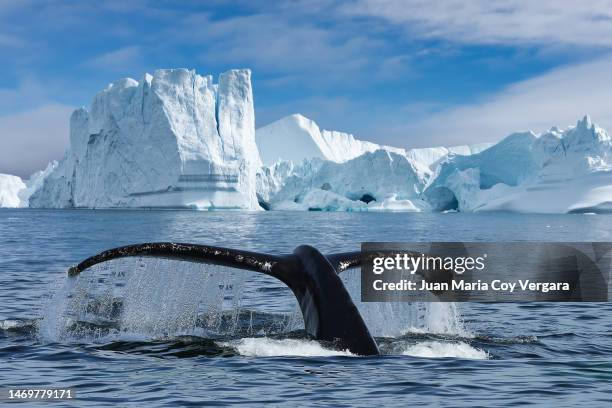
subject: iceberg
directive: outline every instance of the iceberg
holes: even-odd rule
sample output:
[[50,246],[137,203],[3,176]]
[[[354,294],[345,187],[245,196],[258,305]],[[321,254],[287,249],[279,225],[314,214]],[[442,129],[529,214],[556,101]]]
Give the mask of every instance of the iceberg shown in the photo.
[[6,174],[0,174],[0,208],[12,208],[23,207],[22,202],[19,196],[20,191],[25,190],[26,185],[20,177]]
[[26,180],[22,180],[20,177],[6,174],[0,174],[0,208],[16,208],[29,206],[29,199],[32,194],[41,187],[45,179],[51,172],[57,164],[55,161],[50,163],[45,170],[38,171],[33,174]]
[[257,188],[259,203],[263,208],[277,210],[371,211],[424,211],[431,207],[419,196],[440,162],[449,155],[470,155],[486,149],[490,144],[466,146],[423,148],[410,150],[377,144],[356,139],[353,135],[336,131],[321,130],[315,122],[296,113],[256,130],[256,139],[264,166],[257,175]]
[[425,198],[434,210],[485,211],[506,211],[530,213],[561,213],[612,212],[612,142],[605,130],[593,124],[586,116],[574,126],[562,131],[555,127],[542,134],[528,132],[512,134],[488,149],[470,156],[453,156],[441,163],[424,193]]
[[317,158],[338,163],[342,163],[357,157],[365,153],[371,153],[381,149],[407,157],[416,163],[432,169],[444,158],[450,154],[469,155],[477,153],[491,146],[493,143],[486,143],[448,147],[439,147],[407,149],[383,145],[357,139],[351,134],[338,131],[320,129],[316,122],[299,114],[294,114],[257,129],[256,139],[264,166],[272,166],[278,161],[291,161],[298,164],[304,160]]
[[257,196],[260,204],[264,209],[306,211],[425,211],[430,209],[429,205],[420,195],[440,162],[449,155],[469,155],[482,151],[492,144],[485,144],[470,146],[438,147],[406,150],[401,148],[381,145],[356,139],[353,135],[337,131],[321,130],[315,122],[296,113],[258,129],[256,133],[257,142],[263,163],[267,165],[257,174]]
[[269,166],[280,160],[299,163],[306,159],[318,158],[338,163],[346,162],[365,153],[369,153],[382,149],[404,155],[404,149],[380,145],[370,142],[356,139],[352,134],[337,131],[321,130],[314,121],[299,114],[294,114],[257,129],[256,138],[264,165]]
[[479,143],[481,144],[455,146],[449,147],[443,147],[419,148],[407,150],[405,154],[408,158],[421,165],[426,166],[429,170],[434,171],[443,160],[450,155],[458,155],[467,156],[478,153],[492,146],[494,143]]
[[426,209],[428,205],[418,197],[427,180],[406,156],[381,149],[373,152],[367,152],[351,160],[341,163],[316,158],[304,161],[298,165],[288,162],[278,162],[273,166],[264,170],[266,178],[259,183],[260,188],[259,197],[266,201],[265,206],[273,210],[376,211],[408,210],[419,211]]
[[256,196],[256,173],[261,165],[255,138],[255,123],[250,70],[232,70],[220,75],[218,84],[213,83],[213,76],[200,76],[194,70],[179,69],[156,70],[153,75],[145,74],[140,82],[127,78],[115,82],[96,95],[89,109],[78,109],[72,115],[70,121],[70,147],[63,158],[44,179],[41,186],[29,198],[30,207],[65,208],[160,207],[175,208],[256,210],[260,208]]
[[[542,134],[530,132],[514,133],[497,143],[468,146],[444,147],[403,150],[368,145],[365,152],[347,160],[331,159],[332,155],[315,143],[316,150],[299,149],[298,162],[280,160],[259,171],[257,185],[259,202],[267,209],[278,210],[369,211],[433,211],[452,212],[505,211],[531,213],[589,213],[612,212],[612,143],[608,134],[586,116],[574,126],[564,130],[555,127]],[[309,128],[316,130],[299,138],[314,141],[318,128],[315,124],[302,117],[276,122],[285,124],[285,146],[295,146],[296,132],[290,132],[287,123],[310,123]],[[326,137],[326,146],[335,146],[335,140],[340,140],[334,151],[341,152],[344,138]],[[346,149],[348,158],[355,154],[355,149]],[[278,148],[269,159],[283,152]]]

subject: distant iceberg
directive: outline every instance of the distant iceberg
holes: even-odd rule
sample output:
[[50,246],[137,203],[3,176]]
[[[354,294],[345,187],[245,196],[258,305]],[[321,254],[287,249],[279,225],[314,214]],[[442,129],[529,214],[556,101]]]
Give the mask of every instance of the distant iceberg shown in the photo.
[[273,163],[258,173],[258,199],[265,208],[275,210],[366,211],[426,211],[432,208],[422,197],[422,192],[440,162],[450,155],[468,155],[482,151],[492,144],[483,144],[471,146],[439,147],[405,150],[401,148],[380,145],[356,139],[353,135],[335,131],[321,130],[315,122],[300,115],[291,115],[257,130],[257,141],[264,163]]
[[424,197],[435,210],[455,209],[461,211],[501,211],[545,213],[590,212],[612,212],[612,143],[609,135],[601,128],[591,123],[590,117],[586,116],[575,125],[563,131],[555,127],[540,135],[529,132],[512,134],[487,150],[471,156],[455,156],[441,163],[430,183],[424,191]]
[[20,177],[6,174],[0,174],[0,207],[9,208],[23,207],[22,202],[19,196],[19,192],[25,189],[26,185]]
[[33,174],[26,180],[22,180],[20,177],[6,174],[0,174],[0,208],[10,208],[29,207],[29,197],[41,187],[45,179],[53,170],[58,163],[54,161],[49,164],[45,170],[38,171]]
[[[346,161],[320,159],[326,157],[322,148],[319,155],[303,149],[300,163],[280,161],[264,169],[258,176],[258,198],[268,208],[275,210],[372,211],[504,211],[534,213],[593,213],[612,212],[612,188],[611,139],[603,129],[591,123],[587,115],[574,126],[562,131],[555,127],[542,135],[529,132],[512,134],[496,144],[403,150],[380,146],[377,150],[367,151]],[[292,146],[292,137],[304,140],[304,135],[295,136],[290,130],[296,127],[286,126],[286,145]],[[287,124],[295,117],[278,121]],[[313,121],[308,128],[318,130]],[[283,149],[275,149],[274,154],[281,154]]]

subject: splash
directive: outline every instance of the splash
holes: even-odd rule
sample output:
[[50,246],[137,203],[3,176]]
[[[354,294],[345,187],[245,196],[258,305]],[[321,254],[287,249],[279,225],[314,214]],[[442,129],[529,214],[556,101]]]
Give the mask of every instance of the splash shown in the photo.
[[[60,342],[86,342],[99,343],[157,341],[179,341],[189,335],[199,339],[210,339],[223,347],[228,347],[245,356],[342,356],[351,354],[305,338],[278,338],[286,333],[304,329],[303,323],[297,302],[289,289],[273,278],[233,268],[154,258],[124,258],[97,265],[72,278],[63,279],[56,284],[43,310],[43,317],[38,323],[38,335],[43,341]],[[486,353],[460,341],[474,336],[465,328],[457,305],[449,303],[360,303],[360,271],[352,270],[340,275],[373,335],[388,339],[391,343],[382,350],[385,354],[436,357],[478,358]],[[448,340],[415,342],[414,338],[407,340],[414,334],[437,334],[448,336]]]
[[464,342],[451,342],[429,341],[406,346],[402,353],[404,355],[425,358],[450,358],[473,359],[483,360],[491,357],[486,351],[472,346]]
[[267,305],[267,313],[259,311],[262,301],[261,297],[272,296],[268,293],[260,293],[259,288],[270,286],[269,278],[232,268],[158,259],[127,258],[97,265],[75,277],[66,279],[55,290],[43,310],[43,318],[39,324],[39,334],[42,339],[50,341],[107,341],[113,337],[124,338],[132,336],[155,339],[170,338],[181,335],[192,335],[209,338],[215,338],[245,335],[264,335],[293,330],[297,327],[303,327],[301,316],[295,315],[295,300],[287,292],[285,309],[280,308],[277,301]]
[[337,350],[326,348],[318,342],[312,340],[292,339],[273,339],[265,338],[244,338],[239,340],[221,343],[224,346],[234,348],[240,355],[247,356],[269,357],[274,356],[299,356],[303,357],[334,356],[356,356],[348,351]]
[[361,284],[360,273],[358,269],[353,269],[345,272],[340,275],[353,300],[373,335],[377,337],[397,337],[411,332],[453,335],[461,337],[471,337],[474,335],[465,326],[456,303],[430,302],[361,302]]

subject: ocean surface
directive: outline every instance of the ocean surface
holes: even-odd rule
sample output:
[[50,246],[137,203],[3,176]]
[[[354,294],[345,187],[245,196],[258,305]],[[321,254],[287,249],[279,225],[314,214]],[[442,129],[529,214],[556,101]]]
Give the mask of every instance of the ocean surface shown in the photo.
[[[275,254],[288,253],[301,244],[311,244],[325,253],[359,250],[361,241],[612,241],[612,215],[421,214],[403,213],[263,213],[164,211],[0,210],[0,398],[5,398],[7,388],[74,388],[76,400],[56,402],[54,406],[199,406],[203,405],[384,406],[612,406],[612,303],[438,304],[357,304],[384,353],[379,357],[358,357],[307,338],[290,292],[277,281],[243,271],[178,262],[134,258],[102,264],[71,280],[65,275],[68,267],[105,249],[139,242],[166,241],[200,243]],[[356,271],[341,274],[349,289],[358,297],[359,275]]]

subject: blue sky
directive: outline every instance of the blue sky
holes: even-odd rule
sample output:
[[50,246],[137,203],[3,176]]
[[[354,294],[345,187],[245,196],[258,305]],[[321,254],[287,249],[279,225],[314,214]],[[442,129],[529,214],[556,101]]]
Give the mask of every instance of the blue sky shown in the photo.
[[67,146],[69,113],[78,106],[88,106],[95,93],[118,78],[129,76],[137,79],[157,68],[185,67],[216,76],[226,69],[247,67],[253,70],[257,126],[261,126],[296,111],[317,121],[321,127],[354,133],[359,138],[402,147],[463,144],[497,140],[511,132],[530,129],[541,131],[553,125],[568,126],[587,112],[599,124],[612,129],[612,0],[572,1],[555,0],[523,1],[450,0],[439,2],[421,0],[287,1],[218,1],[192,2],[131,0],[89,1],[0,0],[0,171],[25,176],[52,159],[59,159]]

